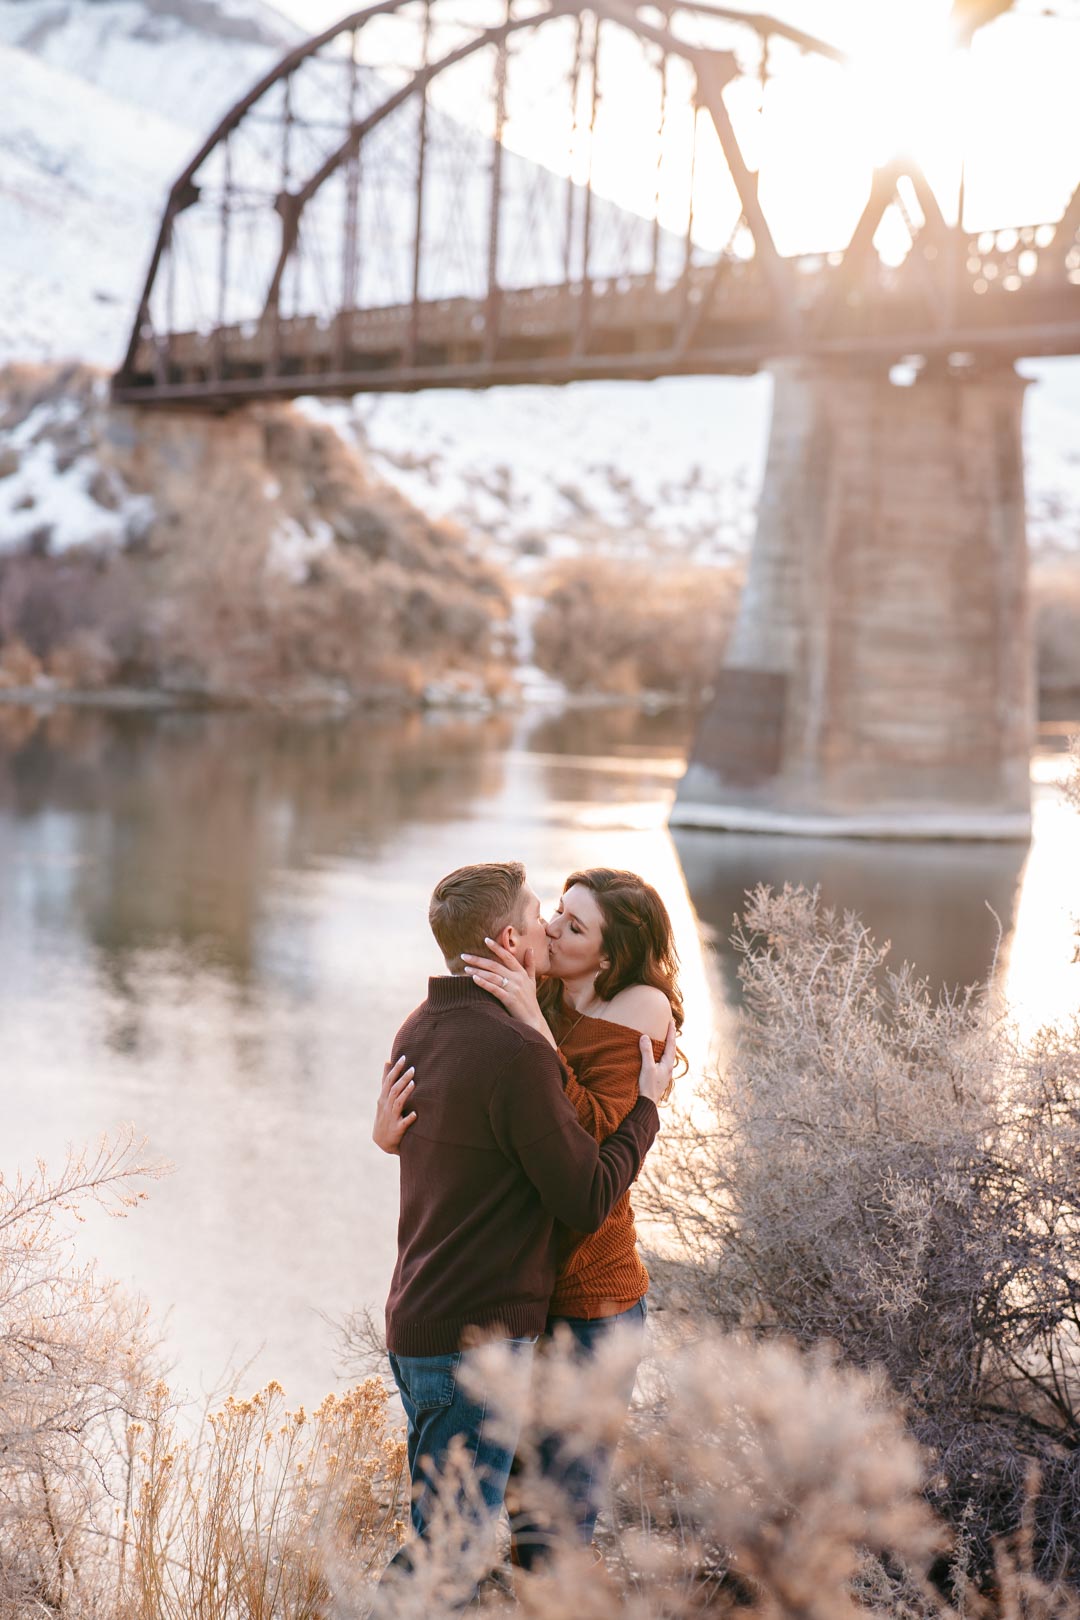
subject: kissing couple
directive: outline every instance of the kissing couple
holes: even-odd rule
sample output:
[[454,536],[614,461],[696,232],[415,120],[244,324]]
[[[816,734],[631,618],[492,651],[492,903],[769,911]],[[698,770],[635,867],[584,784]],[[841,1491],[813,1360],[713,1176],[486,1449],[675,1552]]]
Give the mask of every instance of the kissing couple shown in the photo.
[[[405,1409],[415,1540],[401,1548],[389,1570],[403,1578],[413,1569],[417,1546],[435,1535],[440,1477],[451,1447],[468,1462],[476,1488],[468,1511],[481,1529],[500,1514],[512,1470],[522,1417],[500,1408],[497,1421],[467,1371],[479,1341],[501,1341],[525,1365],[556,1332],[572,1340],[574,1356],[586,1361],[615,1333],[643,1346],[649,1276],[638,1253],[629,1190],[659,1129],[658,1105],[670,1092],[683,1011],[670,918],[656,890],[633,873],[599,867],[570,874],[549,922],[520,862],[462,866],[435,885],[428,918],[448,973],[429,979],[427,999],[404,1021],[384,1071],[373,1136],[379,1147],[400,1157],[399,1250],[385,1314],[390,1367]],[[538,1461],[542,1477],[559,1489],[580,1543],[589,1546],[605,1492],[611,1451],[566,1446],[554,1432],[541,1438]],[[549,1517],[522,1499],[511,1515],[512,1559],[520,1567],[538,1569],[551,1555],[555,1535]],[[632,1356],[619,1398],[629,1408],[638,1358]]]

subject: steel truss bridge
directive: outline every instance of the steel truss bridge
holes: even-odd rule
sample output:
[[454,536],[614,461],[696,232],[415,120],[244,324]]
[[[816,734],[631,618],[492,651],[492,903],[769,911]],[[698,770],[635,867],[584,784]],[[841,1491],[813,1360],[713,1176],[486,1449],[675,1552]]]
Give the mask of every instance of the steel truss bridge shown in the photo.
[[[842,57],[825,43],[777,21],[687,0],[637,7],[624,0],[560,0],[526,9],[526,0],[381,0],[293,50],[230,110],[171,188],[115,395],[120,400],[217,408],[264,397],[753,371],[774,357],[856,359],[891,364],[905,357],[978,359],[1080,353],[1080,185],[1057,217],[973,235],[947,221],[926,177],[910,162],[880,169],[845,249],[796,257],[779,252],[731,111],[741,98],[765,95],[774,72],[792,52],[841,69]],[[885,257],[880,250],[884,223],[902,221],[903,251]]]

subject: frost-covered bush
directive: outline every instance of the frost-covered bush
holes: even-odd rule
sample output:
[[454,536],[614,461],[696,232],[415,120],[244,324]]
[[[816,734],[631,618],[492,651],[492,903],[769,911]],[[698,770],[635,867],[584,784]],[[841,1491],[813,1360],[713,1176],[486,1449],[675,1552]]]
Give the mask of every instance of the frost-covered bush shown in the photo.
[[986,993],[934,997],[909,969],[889,970],[885,951],[856,917],[827,911],[813,892],[761,889],[752,894],[736,937],[745,1007],[736,1055],[695,1111],[671,1136],[650,1181],[653,1207],[673,1220],[691,1261],[668,1268],[669,1280],[726,1326],[784,1335],[804,1346],[833,1343],[849,1365],[882,1368],[905,1405],[911,1431],[932,1457],[929,1498],[965,1534],[975,1568],[989,1568],[993,1537],[1015,1532],[1024,1517],[1033,1465],[1040,1481],[1030,1509],[1036,1562],[1041,1571],[1080,1579],[1080,1131],[1080,1025],[1045,1031],[1023,1046]]
[[143,1409],[153,1374],[154,1354],[142,1308],[74,1258],[64,1215],[91,1200],[120,1213],[133,1202],[132,1180],[143,1173],[131,1138],[124,1138],[87,1157],[72,1156],[56,1178],[39,1165],[33,1174],[8,1182],[0,1175],[0,1614],[8,1620],[41,1615],[78,1616],[101,1613],[111,1587],[111,1547],[122,1522],[127,1427]]
[[[642,1398],[624,1432],[615,1472],[615,1501],[605,1537],[605,1562],[577,1544],[557,1493],[533,1472],[533,1441],[555,1426],[569,1451],[614,1442],[623,1426],[623,1357],[636,1358],[636,1346],[612,1335],[594,1358],[582,1364],[568,1340],[538,1358],[524,1414],[519,1491],[535,1518],[538,1490],[545,1517],[562,1534],[548,1570],[514,1578],[518,1611],[533,1620],[663,1620],[748,1608],[761,1617],[854,1620],[856,1576],[870,1554],[906,1570],[912,1590],[920,1590],[920,1572],[944,1538],[921,1494],[923,1460],[878,1379],[839,1366],[828,1353],[801,1354],[789,1344],[760,1345],[708,1329],[646,1361],[640,1384]],[[490,1346],[476,1379],[492,1406],[522,1410],[518,1367],[501,1346]],[[446,1550],[435,1547],[429,1563],[436,1569]],[[415,1620],[432,1611],[417,1605]]]

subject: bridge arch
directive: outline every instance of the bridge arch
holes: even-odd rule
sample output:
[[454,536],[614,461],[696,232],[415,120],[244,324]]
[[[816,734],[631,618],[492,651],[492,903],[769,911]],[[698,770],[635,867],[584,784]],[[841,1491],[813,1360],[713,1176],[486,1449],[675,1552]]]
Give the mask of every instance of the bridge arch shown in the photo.
[[[290,52],[227,113],[171,187],[123,365],[114,380],[116,397],[222,405],[241,398],[307,393],[754,370],[775,356],[860,356],[880,365],[913,355],[1058,352],[1070,335],[1080,280],[1080,225],[1075,197],[1063,219],[970,238],[946,221],[924,176],[909,163],[880,169],[845,248],[791,259],[779,253],[728,111],[766,75],[778,45],[842,62],[841,53],[771,17],[691,0],[534,0],[480,0],[376,0]],[[900,259],[882,260],[878,233],[884,219],[901,225]],[[620,96],[631,114],[616,128]]]
[[[341,171],[371,133],[442,74],[487,47],[502,48],[513,35],[588,14],[651,44],[664,58],[707,67],[705,98],[721,119],[720,138],[754,251],[777,277],[782,270],[719,94],[736,69],[732,54],[689,42],[673,31],[673,18],[695,18],[705,25],[732,24],[758,38],[763,53],[776,38],[801,50],[840,60],[839,52],[807,33],[763,15],[749,15],[698,0],[663,7],[667,26],[660,27],[620,0],[567,0],[526,17],[513,16],[507,0],[492,0],[492,8],[503,20],[487,27],[463,28],[453,0],[383,0],[351,15],[291,51],[229,110],[172,186],[163,215],[120,378],[137,370],[137,354],[156,351],[159,378],[167,368],[163,339],[179,325],[200,333],[230,324],[226,283],[242,267],[265,261],[265,239],[256,252],[233,240],[232,217],[243,205],[234,201],[244,190],[244,157],[233,154],[254,124],[275,125],[282,153],[276,185],[263,190],[264,225],[272,210],[282,235],[257,310],[252,302],[231,320],[249,322],[279,310],[283,278],[296,246],[301,215],[319,189]],[[348,116],[336,145],[326,142],[313,153],[289,151],[290,134],[305,126],[305,109],[296,105],[305,69],[328,66],[332,62],[352,77]],[[408,25],[399,34],[394,76],[388,76],[385,58],[367,48],[375,32],[396,21]],[[182,265],[183,236],[195,214],[203,215],[195,274]],[[193,296],[177,311],[176,288],[217,280],[217,298],[199,307]],[[435,61],[430,48],[445,20],[448,29],[466,35]],[[402,49],[402,35],[413,34]]]
[[[722,100],[722,90],[739,71],[733,54],[704,50],[642,20],[615,0],[555,0],[544,10],[525,17],[513,17],[478,34],[437,61],[421,68],[409,83],[393,93],[357,125],[296,192],[282,195],[277,201],[283,219],[282,244],[267,295],[267,312],[276,306],[286,265],[296,245],[303,210],[317,193],[349,160],[358,157],[365,140],[411,98],[425,96],[433,81],[493,46],[502,52],[512,37],[526,31],[539,31],[568,18],[582,18],[590,14],[596,19],[597,38],[601,21],[623,28],[692,66],[696,79],[694,102],[709,112],[735,185],[755,251],[777,279],[775,291],[786,290],[785,272]],[[487,297],[491,300],[498,291],[494,250],[490,255]],[[498,163],[492,209],[493,229],[498,220]],[[587,245],[581,280],[588,281]],[[495,143],[501,145],[502,131],[496,126]],[[498,71],[505,78],[505,59]]]

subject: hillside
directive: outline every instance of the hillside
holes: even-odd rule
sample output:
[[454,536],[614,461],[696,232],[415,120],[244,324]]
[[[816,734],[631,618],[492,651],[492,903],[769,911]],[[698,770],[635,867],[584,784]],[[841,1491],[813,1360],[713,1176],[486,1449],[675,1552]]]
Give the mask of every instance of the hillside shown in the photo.
[[6,89],[0,107],[0,359],[42,360],[76,358],[107,366],[117,362],[150,249],[166,178],[191,155],[192,130],[129,103],[13,47],[0,45],[0,80]]
[[191,701],[321,706],[371,700],[486,699],[505,686],[509,599],[501,577],[451,526],[432,523],[369,473],[332,430],[312,423],[290,406],[262,406],[216,420],[173,413],[140,413],[110,405],[105,375],[84,367],[10,366],[0,369],[0,688],[25,688],[45,677],[56,686],[144,688]]
[[256,78],[303,36],[303,31],[261,0],[67,0],[0,0],[0,41],[52,68],[75,76],[123,102],[183,124],[190,131],[205,133]]
[[[292,24],[256,0],[0,0],[0,325],[0,363],[75,361],[112,369],[122,354],[167,188],[222,111],[299,36]],[[602,384],[358,398],[350,404],[310,401],[300,405],[312,420],[341,434],[371,474],[395,486],[433,522],[451,521],[531,592],[546,565],[598,554],[709,567],[744,551],[750,538],[768,427],[769,382],[759,379],[674,379],[646,384]],[[1029,533],[1036,553],[1075,549],[1080,538],[1080,365],[1064,360],[1025,367],[1037,381],[1027,399]],[[43,501],[59,503],[70,524],[75,509],[61,487]],[[8,542],[21,530],[0,490],[0,515],[6,510]]]

